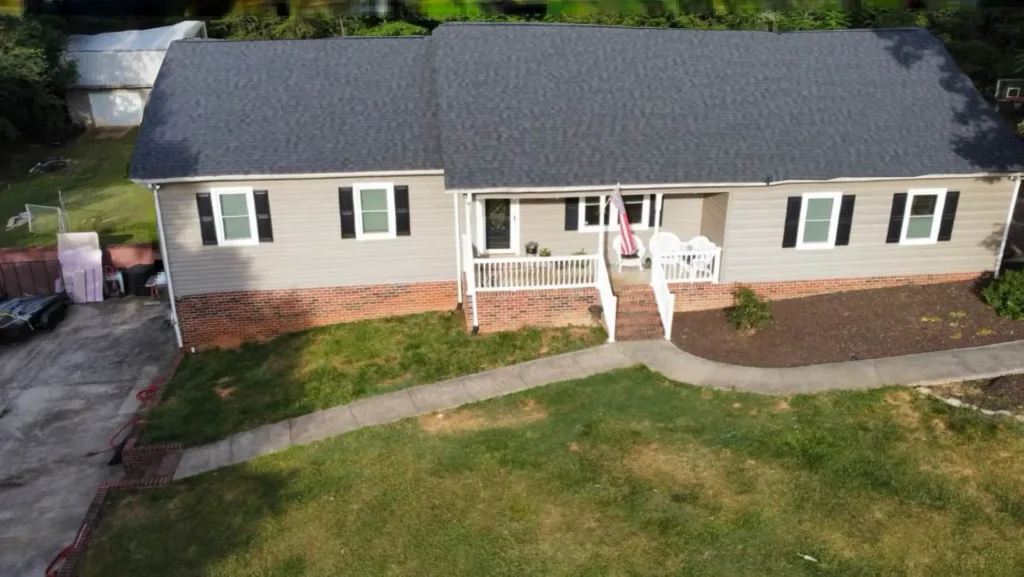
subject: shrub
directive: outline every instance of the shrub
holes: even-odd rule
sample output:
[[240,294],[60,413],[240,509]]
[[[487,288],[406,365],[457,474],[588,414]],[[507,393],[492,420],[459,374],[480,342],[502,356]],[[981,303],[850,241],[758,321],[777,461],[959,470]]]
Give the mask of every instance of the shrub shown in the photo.
[[1005,272],[1001,277],[993,281],[982,290],[982,297],[989,305],[993,307],[999,316],[1014,320],[1024,320],[1024,271],[1009,270]]
[[735,305],[729,310],[728,315],[729,320],[737,330],[749,334],[753,334],[767,326],[773,319],[768,301],[761,298],[751,289],[747,287],[741,287],[734,293]]

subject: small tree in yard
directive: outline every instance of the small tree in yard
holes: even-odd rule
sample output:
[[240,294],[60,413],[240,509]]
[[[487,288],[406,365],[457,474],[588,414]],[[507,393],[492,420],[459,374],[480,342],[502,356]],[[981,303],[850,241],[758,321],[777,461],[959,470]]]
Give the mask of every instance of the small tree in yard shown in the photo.
[[734,294],[735,304],[728,312],[728,318],[737,330],[745,334],[753,334],[765,328],[773,319],[768,302],[757,295],[755,291],[747,287],[741,287]]
[[1002,317],[1014,320],[1024,320],[1024,271],[1009,270],[982,290],[982,296],[985,301],[994,308],[997,314]]

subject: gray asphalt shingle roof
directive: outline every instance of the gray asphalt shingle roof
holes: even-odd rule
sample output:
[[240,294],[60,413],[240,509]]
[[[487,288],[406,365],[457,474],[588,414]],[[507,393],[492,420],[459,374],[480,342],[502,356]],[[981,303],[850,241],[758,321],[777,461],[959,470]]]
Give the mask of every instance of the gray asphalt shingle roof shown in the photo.
[[447,187],[466,188],[678,183],[749,182],[857,177],[895,177],[1024,169],[1022,146],[979,95],[936,37],[921,29],[784,33],[551,25],[445,24],[434,31],[435,63]]
[[236,41],[190,40],[171,44],[149,100],[137,139],[130,171],[131,177],[147,180],[200,176],[293,174],[442,168],[433,91],[431,46],[426,38],[339,38],[293,41]]
[[188,41],[172,44],[155,85],[136,144],[130,175],[143,181],[198,176],[356,172],[443,168],[448,189],[636,184],[752,182],[1024,171],[1024,147],[960,72],[939,39],[920,29],[791,33],[483,23],[442,24],[430,38],[354,38],[296,41]]

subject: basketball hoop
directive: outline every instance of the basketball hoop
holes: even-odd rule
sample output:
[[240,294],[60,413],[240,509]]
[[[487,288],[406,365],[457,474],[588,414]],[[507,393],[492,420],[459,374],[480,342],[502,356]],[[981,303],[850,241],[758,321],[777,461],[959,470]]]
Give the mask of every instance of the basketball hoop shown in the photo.
[[1020,110],[1023,105],[1024,107],[1024,96],[1008,96],[1005,101],[1012,103],[1015,110]]

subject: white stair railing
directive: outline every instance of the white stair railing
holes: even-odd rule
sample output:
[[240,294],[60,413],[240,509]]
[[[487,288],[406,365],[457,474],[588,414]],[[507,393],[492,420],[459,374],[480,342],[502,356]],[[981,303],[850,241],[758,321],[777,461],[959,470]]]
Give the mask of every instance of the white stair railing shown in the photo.
[[662,256],[656,252],[652,257],[651,274],[651,280],[650,284],[654,293],[659,315],[662,325],[665,339],[671,339],[675,300],[675,295],[670,292],[665,272],[665,265]]
[[597,287],[600,295],[603,312],[603,318],[608,336],[607,342],[611,343],[615,343],[615,333],[617,313],[617,298],[613,292],[607,263],[601,258],[598,263],[598,272]]

